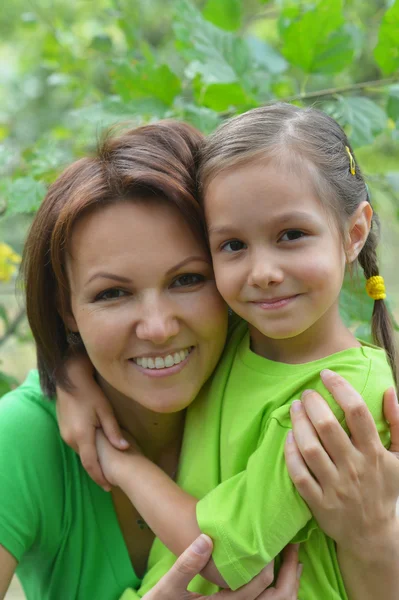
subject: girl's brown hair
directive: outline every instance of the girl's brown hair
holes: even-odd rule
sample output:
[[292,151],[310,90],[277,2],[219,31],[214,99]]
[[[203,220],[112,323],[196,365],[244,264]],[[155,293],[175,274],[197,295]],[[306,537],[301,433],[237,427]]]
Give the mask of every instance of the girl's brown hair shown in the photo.
[[[301,108],[285,103],[276,104],[251,110],[225,122],[209,137],[203,147],[199,172],[200,189],[203,197],[210,182],[218,174],[240,164],[247,163],[252,160],[270,160],[282,164],[282,175],[287,165],[295,168],[305,161],[313,177],[313,181],[318,197],[329,205],[333,212],[342,234],[344,230],[345,217],[352,215],[361,202],[370,200],[366,184],[349,142],[345,133],[336,121],[322,112],[312,108]],[[398,370],[392,322],[384,300],[375,300],[372,317],[372,332],[375,342],[385,349],[397,384]],[[377,215],[373,213],[371,229],[366,242],[358,257],[358,261],[362,268],[366,279],[379,274],[379,269],[376,251],[379,238],[379,221]],[[356,174],[351,173],[350,159],[346,147],[353,156]]]
[[190,125],[171,121],[166,121],[127,131],[118,136],[109,135],[103,140],[94,156],[83,158],[69,166],[51,186],[32,224],[23,253],[22,271],[25,285],[27,314],[36,344],[38,369],[43,392],[49,396],[54,395],[56,384],[70,386],[64,365],[65,357],[68,350],[67,332],[62,317],[69,308],[69,287],[65,269],[65,257],[73,226],[82,215],[107,205],[137,198],[167,202],[178,210],[195,236],[206,245],[206,239],[201,209],[197,200],[196,186],[197,156],[204,137]]

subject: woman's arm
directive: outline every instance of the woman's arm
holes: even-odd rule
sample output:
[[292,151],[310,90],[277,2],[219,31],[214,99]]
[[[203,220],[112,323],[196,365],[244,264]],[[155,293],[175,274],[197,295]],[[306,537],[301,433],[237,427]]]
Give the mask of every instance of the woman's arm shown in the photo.
[[[290,475],[300,494],[304,497],[321,528],[337,542],[338,557],[347,592],[351,600],[397,599],[399,587],[399,526],[396,514],[396,504],[399,493],[399,464],[395,456],[382,446],[374,422],[363,400],[343,378],[331,372],[324,372],[322,376],[325,384],[345,413],[346,421],[352,436],[350,441],[322,397],[315,393],[306,393],[292,412],[294,437],[286,441],[286,460]],[[399,408],[394,390],[390,389],[384,395],[384,410],[386,419],[391,423],[392,450],[399,449]]]
[[17,566],[17,562],[15,558],[0,544],[0,600],[3,600],[10,584],[16,568]]

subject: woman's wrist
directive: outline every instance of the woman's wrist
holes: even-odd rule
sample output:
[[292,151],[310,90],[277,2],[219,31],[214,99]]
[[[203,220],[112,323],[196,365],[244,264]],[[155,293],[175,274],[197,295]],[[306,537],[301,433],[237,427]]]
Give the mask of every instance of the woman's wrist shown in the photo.
[[357,537],[353,539],[349,536],[337,546],[339,556],[351,558],[362,563],[364,567],[368,566],[378,568],[395,560],[397,565],[399,565],[399,519],[395,516],[384,526],[363,532],[362,537]]

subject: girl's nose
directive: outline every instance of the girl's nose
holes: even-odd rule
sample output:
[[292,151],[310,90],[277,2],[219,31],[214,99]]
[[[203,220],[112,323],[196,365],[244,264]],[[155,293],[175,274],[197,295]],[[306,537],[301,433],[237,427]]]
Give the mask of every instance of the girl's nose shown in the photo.
[[253,262],[248,278],[248,284],[251,286],[258,287],[264,289],[272,285],[278,284],[282,282],[284,278],[283,269],[270,257],[258,256]]

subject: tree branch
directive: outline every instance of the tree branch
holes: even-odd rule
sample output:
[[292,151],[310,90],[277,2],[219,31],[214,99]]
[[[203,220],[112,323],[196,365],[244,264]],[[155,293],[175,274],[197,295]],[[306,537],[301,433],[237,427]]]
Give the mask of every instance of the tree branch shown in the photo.
[[16,331],[22,321],[24,320],[25,316],[25,309],[21,309],[16,316],[9,324],[4,334],[0,339],[0,346],[2,346]]
[[[370,88],[380,87],[399,82],[399,75],[396,75],[389,78],[356,83],[344,86],[309,92],[301,93],[283,98],[277,100],[280,102],[292,102],[298,100],[304,100],[343,93]],[[274,100],[266,104],[271,104],[277,101]]]

